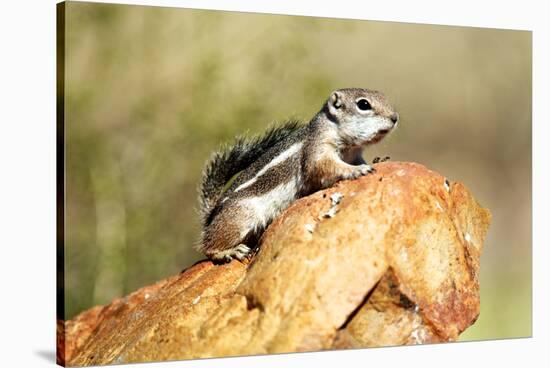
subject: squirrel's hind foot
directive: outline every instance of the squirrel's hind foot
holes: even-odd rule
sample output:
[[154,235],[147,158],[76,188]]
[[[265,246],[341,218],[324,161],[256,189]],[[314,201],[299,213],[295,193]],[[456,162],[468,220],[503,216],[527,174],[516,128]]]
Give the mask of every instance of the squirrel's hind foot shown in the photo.
[[234,258],[240,261],[242,261],[251,255],[251,248],[244,244],[240,244],[232,248],[225,250],[216,252],[209,255],[213,261],[223,263],[229,263]]

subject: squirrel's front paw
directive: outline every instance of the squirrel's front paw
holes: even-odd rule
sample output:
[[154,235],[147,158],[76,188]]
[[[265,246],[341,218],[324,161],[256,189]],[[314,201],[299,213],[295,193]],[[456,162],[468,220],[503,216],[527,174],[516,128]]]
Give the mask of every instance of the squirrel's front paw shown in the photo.
[[377,156],[378,157],[375,157],[372,161],[373,164],[384,162],[390,160],[390,157],[388,156],[386,156],[382,158]]
[[355,179],[368,174],[371,173],[375,172],[375,169],[371,166],[367,164],[363,164],[355,168],[349,175],[347,179]]

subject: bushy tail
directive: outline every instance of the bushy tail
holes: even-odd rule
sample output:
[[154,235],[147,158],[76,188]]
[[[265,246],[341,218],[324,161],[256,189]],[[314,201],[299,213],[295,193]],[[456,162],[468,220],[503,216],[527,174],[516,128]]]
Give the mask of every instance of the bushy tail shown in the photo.
[[284,140],[301,126],[298,121],[290,121],[282,125],[270,127],[264,134],[249,138],[244,136],[237,137],[236,141],[232,146],[224,147],[220,150],[214,153],[209,160],[203,172],[200,188],[200,209],[203,225],[205,225],[211,212],[223,191],[225,186],[231,178],[249,166],[264,152],[271,147]]

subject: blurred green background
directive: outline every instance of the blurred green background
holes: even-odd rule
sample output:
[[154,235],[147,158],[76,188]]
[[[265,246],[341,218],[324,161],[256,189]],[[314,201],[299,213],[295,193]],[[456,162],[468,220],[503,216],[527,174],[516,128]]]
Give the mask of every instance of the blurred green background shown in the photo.
[[531,32],[240,13],[165,8],[68,2],[66,9],[66,78],[65,82],[66,144],[66,318],[178,272],[203,257],[191,248],[198,238],[197,185],[205,161],[220,143],[230,141],[237,133],[261,131],[270,123],[291,118],[310,119],[334,88],[363,87],[385,91],[401,115],[400,127],[393,135],[366,153],[368,160],[377,155],[390,155],[392,160],[415,161],[467,185],[482,205],[492,210],[493,220],[483,253],[481,272],[481,313],[477,322],[461,336],[461,340],[531,336],[531,206]]

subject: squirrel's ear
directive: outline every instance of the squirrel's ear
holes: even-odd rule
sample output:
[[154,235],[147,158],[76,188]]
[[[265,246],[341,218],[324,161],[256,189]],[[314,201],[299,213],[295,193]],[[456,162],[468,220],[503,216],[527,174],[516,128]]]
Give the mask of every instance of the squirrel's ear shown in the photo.
[[336,91],[332,93],[327,102],[329,113],[333,115],[334,116],[336,116],[337,112],[343,105],[343,99],[341,94],[337,91]]

